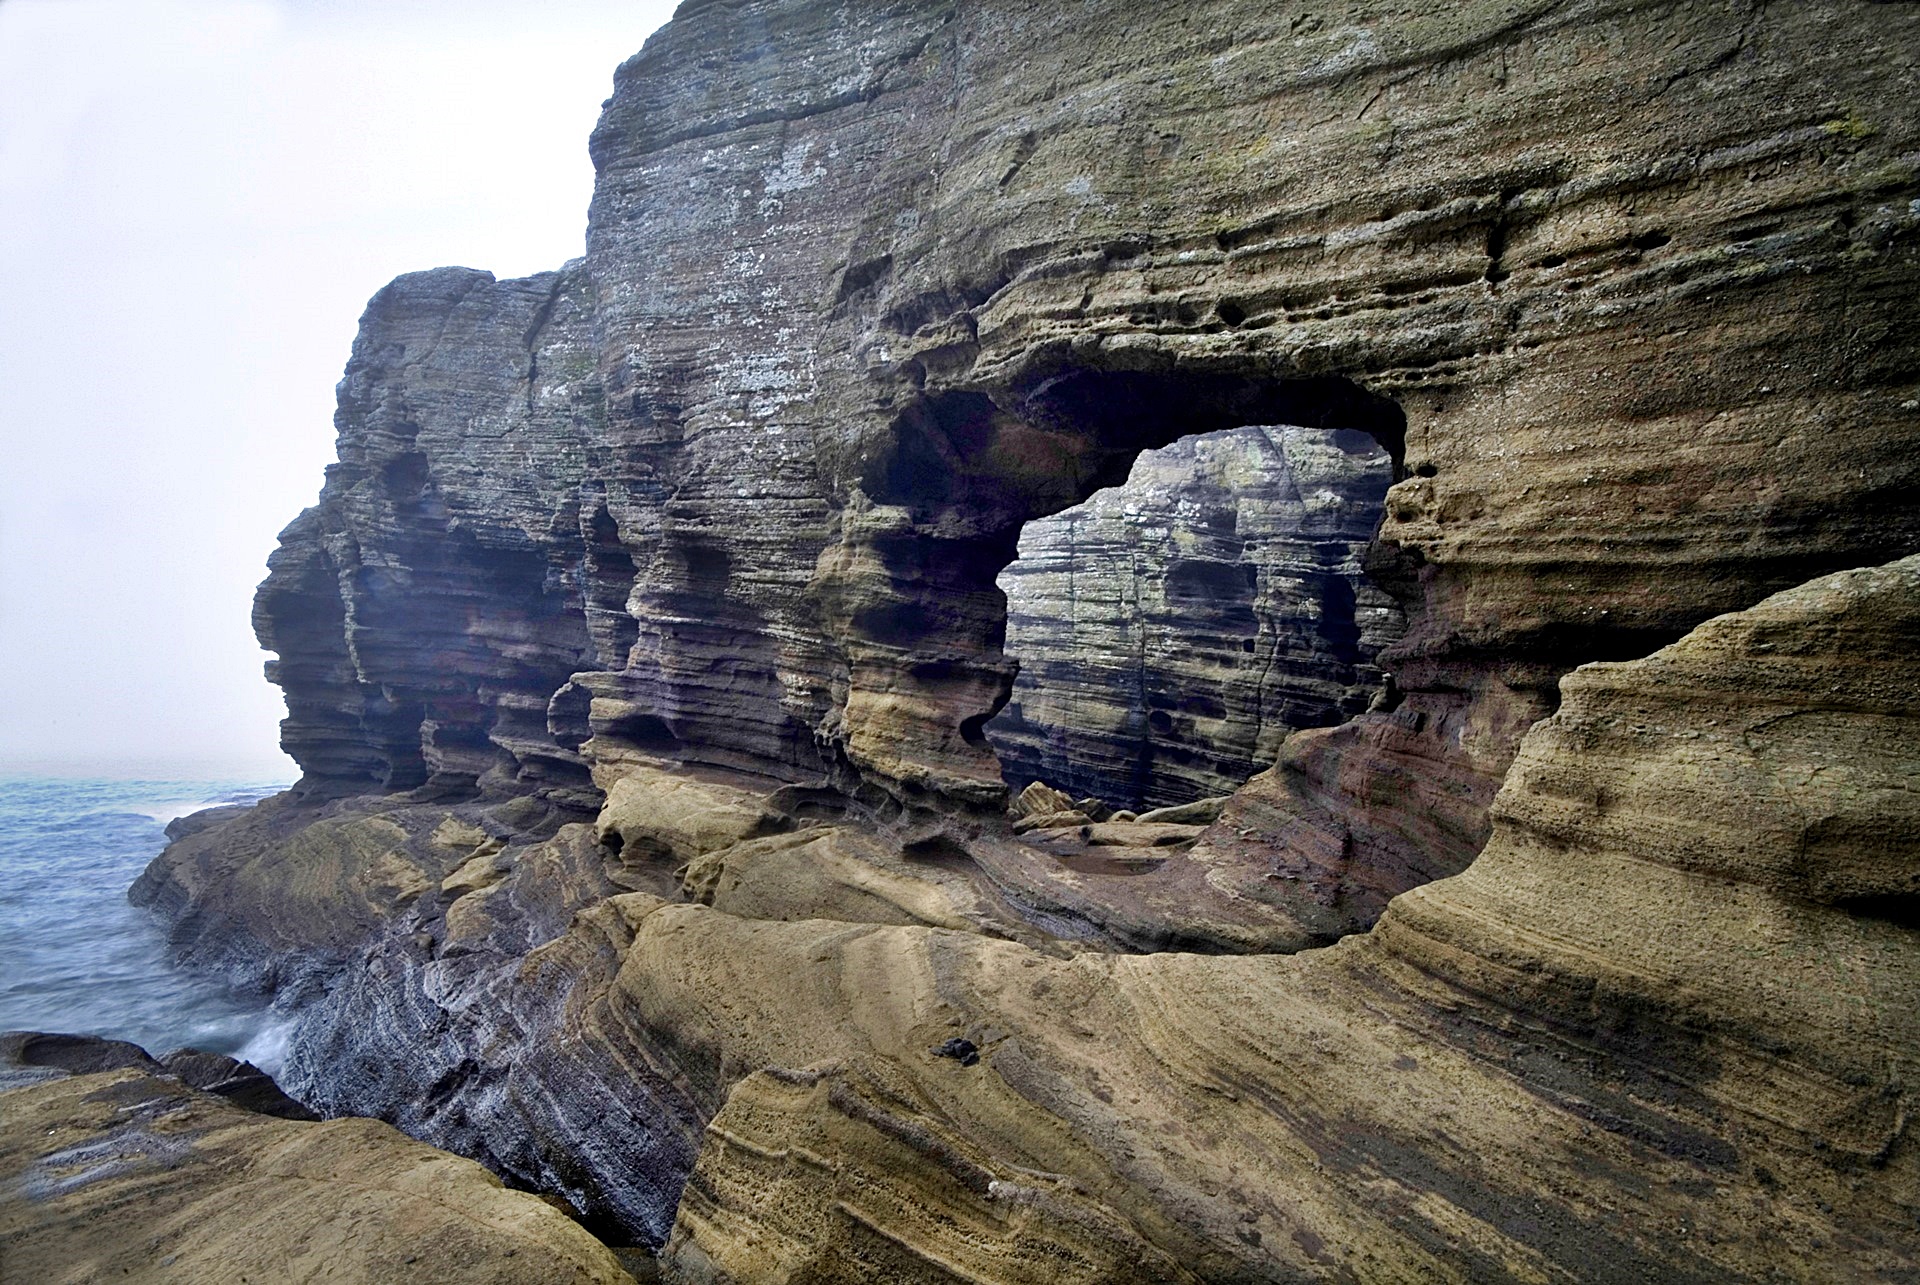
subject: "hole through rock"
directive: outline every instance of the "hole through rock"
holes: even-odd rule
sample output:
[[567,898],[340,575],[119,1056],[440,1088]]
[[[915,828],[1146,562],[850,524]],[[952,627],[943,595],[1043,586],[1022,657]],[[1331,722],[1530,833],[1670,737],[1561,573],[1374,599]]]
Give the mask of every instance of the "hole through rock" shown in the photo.
[[1016,558],[997,580],[1008,601],[1006,652],[1021,663],[1007,706],[985,729],[1014,791],[1035,780],[1136,811],[1227,793],[1273,762],[1280,741],[1291,729],[1336,724],[1365,708],[1385,682],[1374,658],[1404,628],[1397,605],[1361,569],[1395,471],[1390,454],[1365,432],[1252,425],[1185,438],[1137,457],[1126,481],[1064,512],[1025,524]]

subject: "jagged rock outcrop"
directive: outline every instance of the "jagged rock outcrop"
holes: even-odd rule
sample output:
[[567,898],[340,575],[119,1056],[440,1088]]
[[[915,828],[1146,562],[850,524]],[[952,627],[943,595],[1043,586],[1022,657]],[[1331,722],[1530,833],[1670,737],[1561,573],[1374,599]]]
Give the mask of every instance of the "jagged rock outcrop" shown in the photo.
[[1006,651],[1021,664],[1008,705],[985,729],[1013,787],[1039,779],[1131,809],[1173,805],[1232,791],[1271,761],[1290,730],[1338,724],[1379,698],[1385,678],[1372,660],[1404,627],[1394,601],[1366,579],[1362,567],[1393,472],[1387,453],[1366,435],[1255,426],[1178,442],[1138,457],[1126,483],[1061,514],[1026,524],[1018,558],[999,579],[1008,599]]
[[376,1115],[433,1144],[476,1158],[519,1183],[566,1197],[588,1221],[634,1239],[663,1240],[712,1103],[690,1094],[670,1060],[646,1043],[584,1044],[571,1037],[632,936],[615,907],[631,896],[690,901],[743,917],[924,925],[1042,944],[1046,939],[1000,899],[990,878],[958,855],[906,854],[870,820],[815,815],[810,803],[707,775],[705,780],[631,762],[610,786],[601,825],[553,824],[550,812],[524,798],[493,807],[388,795],[316,805],[284,795],[225,825],[188,833],[152,865],[130,895],[172,916],[174,941],[187,958],[253,985],[271,985],[303,1006],[280,1079],[298,1099],[326,1113]]
[[[1355,2],[1309,13],[1229,0],[1182,6],[693,2],[621,72],[592,144],[599,175],[584,260],[522,283],[452,269],[401,279],[370,306],[341,395],[341,464],[276,555],[257,615],[290,701],[286,740],[308,773],[294,795],[183,834],[135,892],[172,915],[182,949],[305,999],[288,1079],[303,1101],[386,1116],[653,1242],[683,1279],[1752,1279],[1804,1262],[1864,1280],[1912,1275],[1920,1186],[1907,1118],[1915,1058],[1914,606],[1920,483],[1920,177],[1920,12],[1899,5],[1463,5],[1421,16]],[[1011,690],[1000,574],[1024,526],[1122,480],[1139,452],[1202,432],[1273,423],[1371,435],[1396,466],[1368,573],[1408,610],[1389,699],[1338,727],[1298,730],[1192,845],[1101,851],[1015,839],[984,727]]]
[[342,392],[341,459],[320,505],[290,530],[258,612],[292,705],[287,738],[317,789],[464,782],[497,767],[505,789],[584,790],[588,739],[799,782],[826,779],[892,807],[998,807],[1001,778],[981,729],[1008,694],[999,573],[1023,525],[1121,479],[1139,449],[1246,423],[1368,431],[1400,462],[1374,574],[1413,610],[1412,631],[1388,661],[1405,702],[1297,748],[1263,835],[1291,848],[1344,852],[1392,888],[1460,868],[1486,836],[1485,810],[1523,730],[1552,709],[1555,677],[1582,661],[1639,655],[1708,617],[1820,572],[1914,547],[1912,359],[1900,342],[1913,298],[1910,121],[1875,109],[1910,95],[1911,14],[1867,3],[1750,15],[1663,7],[1466,9],[1418,22],[1356,6],[1305,17],[1219,0],[1204,11],[1035,13],[983,4],[884,5],[834,17],[797,0],[690,6],[622,72],[592,144],[599,175],[584,261],[520,283],[449,270],[400,280],[372,305]]
[[227,1283],[318,1280],[377,1283],[469,1281],[503,1285],[612,1285],[633,1280],[608,1249],[537,1197],[508,1190],[477,1164],[433,1150],[371,1120],[298,1121],[252,1112],[181,1082],[134,1046],[61,1037],[8,1035],[0,1061],[0,1231],[0,1281],[103,1280]]
[[[794,859],[768,886],[789,923],[750,900],[702,905],[635,890],[606,897],[524,944],[525,912],[578,880],[536,850],[507,849],[496,879],[373,943],[308,1025],[308,1074],[356,1075],[355,1057],[395,1079],[466,1050],[423,1111],[541,1111],[523,1137],[571,1142],[567,1191],[650,1192],[671,1224],[667,1275],[684,1280],[942,1280],[1523,1279],[1765,1281],[1810,1265],[1832,1279],[1898,1279],[1919,1269],[1920,1166],[1909,1115],[1920,1058],[1920,818],[1912,802],[1920,715],[1920,558],[1821,579],[1710,623],[1644,661],[1587,666],[1566,679],[1563,708],[1528,735],[1497,806],[1494,839],[1468,872],[1401,896],[1373,932],[1301,955],[1118,954],[996,928],[967,901],[963,868],[889,876],[932,897],[945,877],[950,919],[881,918],[821,895],[837,877],[881,878],[879,853]],[[831,848],[846,827],[815,824],[794,835]],[[710,853],[725,866],[768,843],[759,837]],[[699,811],[682,807],[681,842],[698,845]],[[811,860],[812,892],[791,876]]]
[[611,533],[623,491],[607,496],[602,407],[591,340],[592,285],[578,269],[503,284],[479,272],[445,268],[400,279],[371,301],[339,392],[339,463],[330,468],[320,502],[286,529],[254,608],[256,631],[278,658],[268,668],[289,701],[282,742],[316,784],[335,790],[471,787],[504,753],[528,778],[586,785],[584,765],[546,735],[546,698],[603,654],[617,657],[632,631],[618,582],[627,556]]

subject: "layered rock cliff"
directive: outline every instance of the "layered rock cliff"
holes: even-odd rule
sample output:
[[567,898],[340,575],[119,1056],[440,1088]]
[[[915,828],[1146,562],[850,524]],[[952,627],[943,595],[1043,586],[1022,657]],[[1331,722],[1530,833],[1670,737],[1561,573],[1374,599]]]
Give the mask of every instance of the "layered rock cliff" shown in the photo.
[[[1002,783],[980,728],[1007,696],[999,572],[1024,524],[1121,480],[1138,449],[1241,423],[1366,430],[1402,462],[1375,575],[1418,611],[1392,668],[1407,699],[1394,723],[1365,719],[1297,760],[1289,846],[1355,845],[1372,865],[1458,867],[1485,837],[1484,811],[1523,729],[1553,706],[1553,678],[1583,660],[1641,654],[1715,612],[1914,541],[1904,346],[1911,199],[1904,101],[1906,11],[1867,6],[1770,15],[1643,6],[1475,10],[1415,23],[1358,8],[1300,18],[1234,4],[1143,15],[1123,6],[1057,14],[933,3],[840,12],[793,3],[695,5],[623,69],[592,146],[600,174],[585,260],[554,276],[505,283],[451,270],[399,280],[371,305],[342,393],[340,463],[319,506],[289,530],[258,613],[290,698],[288,742],[314,782],[348,789],[501,771],[517,790],[581,781],[578,747],[590,738],[802,782],[827,778],[884,806],[992,806]],[[1408,843],[1409,816],[1365,803],[1371,780],[1406,778],[1436,822]]]
[[[285,739],[307,774],[294,794],[181,838],[135,891],[173,916],[180,947],[304,998],[289,1083],[314,1105],[379,1114],[569,1200],[585,1217],[666,1247],[668,1271],[690,1280],[1772,1279],[1784,1260],[1867,1280],[1913,1274],[1920,1184],[1908,1121],[1916,1052],[1913,777],[1920,422],[1918,12],[1900,5],[1465,5],[1424,16],[1357,3],[1305,12],[1226,0],[1183,6],[693,2],[622,69],[592,144],[599,175],[584,260],[527,282],[450,269],[398,280],[371,304],[341,390],[341,463],[277,552],[256,615],[290,705]],[[985,727],[1012,690],[1000,575],[1024,527],[1123,480],[1139,452],[1213,430],[1278,424],[1372,436],[1395,467],[1368,575],[1407,611],[1407,635],[1379,658],[1397,694],[1339,726],[1295,731],[1194,846],[1116,860],[1016,840]]]
[[1076,796],[1094,796],[1122,808],[1141,810],[1230,793],[1272,760],[1291,730],[1338,724],[1384,695],[1385,676],[1371,661],[1405,627],[1393,599],[1366,579],[1362,566],[1393,474],[1387,453],[1365,435],[1255,426],[1183,441],[1139,456],[1126,483],[1064,513],[1026,524],[1015,560],[998,581],[1008,597],[1006,650],[1020,665],[1008,706],[984,729],[1012,786],[1042,779]]
[[[664,1241],[667,1275],[684,1280],[1208,1281],[1254,1279],[1664,1280],[1899,1279],[1915,1271],[1920,1165],[1908,1122],[1920,1051],[1920,816],[1914,809],[1920,558],[1821,579],[1715,621],[1643,661],[1584,666],[1566,680],[1562,710],[1529,733],[1495,809],[1494,838],[1466,874],[1403,895],[1372,932],[1302,955],[1121,954],[1051,937],[1006,916],[980,875],[1009,857],[977,847],[976,864],[902,855],[858,821],[793,822],[771,797],[667,771],[627,775],[596,834],[576,824],[544,843],[502,842],[442,804],[371,799],[302,830],[298,863],[326,901],[276,898],[258,889],[285,851],[233,827],[188,837],[151,874],[231,935],[318,957],[358,896],[391,897],[399,921],[355,952],[306,1012],[289,1077],[302,1097],[329,1108],[384,1101],[404,1126],[565,1196],[598,1226]],[[1164,858],[1207,873],[1200,850]]]

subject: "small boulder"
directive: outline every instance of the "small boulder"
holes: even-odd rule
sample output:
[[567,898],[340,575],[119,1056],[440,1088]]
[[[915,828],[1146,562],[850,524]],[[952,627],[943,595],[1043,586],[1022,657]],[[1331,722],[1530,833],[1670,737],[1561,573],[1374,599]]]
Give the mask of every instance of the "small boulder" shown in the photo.
[[1036,781],[1027,786],[1013,801],[1008,812],[1017,819],[1076,810],[1076,805],[1069,795],[1042,782]]
[[1119,825],[1109,822],[1088,827],[1083,833],[1083,838],[1091,846],[1146,847],[1180,847],[1190,845],[1197,840],[1204,827],[1196,825],[1184,825],[1146,822],[1144,817],[1140,823]]
[[1091,818],[1081,811],[1071,809],[1027,816],[1015,821],[1012,828],[1016,835],[1036,830],[1072,827],[1086,825],[1091,822]]
[[1079,811],[1084,812],[1094,823],[1104,822],[1111,819],[1114,814],[1113,808],[1098,798],[1088,797],[1077,801],[1074,806]]
[[1137,814],[1131,810],[1121,809],[1113,813],[1107,820],[1111,823],[1133,823],[1139,819]]
[[158,1071],[161,1067],[145,1050],[132,1043],[98,1036],[24,1031],[0,1032],[0,1068],[19,1070],[33,1068],[79,1075],[119,1069]]
[[166,1072],[190,1086],[223,1098],[250,1111],[283,1119],[312,1121],[320,1118],[315,1112],[287,1095],[272,1078],[251,1063],[220,1054],[184,1048],[165,1055],[159,1062]]
[[1230,796],[1220,796],[1185,804],[1156,809],[1140,814],[1137,819],[1141,823],[1151,824],[1210,825],[1219,818]]
[[963,1066],[974,1066],[980,1061],[977,1047],[972,1041],[962,1038],[952,1038],[930,1050],[934,1056],[956,1060]]

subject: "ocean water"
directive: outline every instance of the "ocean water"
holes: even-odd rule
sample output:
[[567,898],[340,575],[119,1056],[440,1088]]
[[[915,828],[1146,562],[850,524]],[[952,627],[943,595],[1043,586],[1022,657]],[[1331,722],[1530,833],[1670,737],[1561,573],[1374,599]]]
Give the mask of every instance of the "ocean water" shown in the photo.
[[0,1031],[21,1029],[93,1034],[135,1042],[157,1056],[185,1045],[243,1057],[272,1072],[278,1065],[282,1033],[268,1019],[264,997],[235,994],[219,982],[179,970],[167,958],[165,929],[156,916],[127,902],[126,890],[165,845],[164,825],[177,817],[220,803],[253,801],[285,788],[283,783],[235,781],[142,781],[0,777]]

